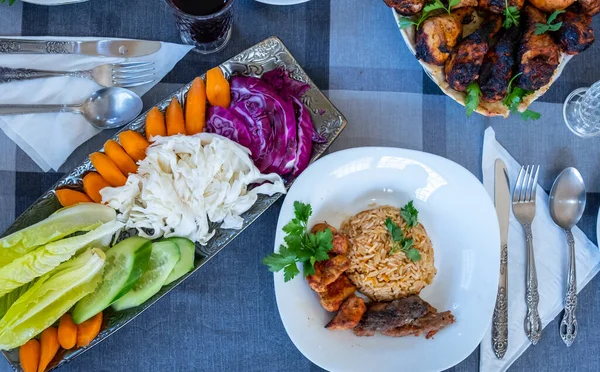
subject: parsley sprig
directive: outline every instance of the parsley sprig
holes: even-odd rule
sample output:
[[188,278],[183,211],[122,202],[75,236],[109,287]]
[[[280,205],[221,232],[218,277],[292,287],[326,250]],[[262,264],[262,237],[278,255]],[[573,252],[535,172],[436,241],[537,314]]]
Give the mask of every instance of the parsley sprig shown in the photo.
[[476,80],[472,82],[472,83],[468,85],[466,90],[467,96],[465,101],[465,105],[466,113],[467,117],[470,117],[479,105],[481,92],[480,88]]
[[401,209],[401,216],[406,221],[407,231],[405,232],[396,224],[393,221],[390,217],[387,217],[385,224],[392,240],[392,247],[388,254],[392,255],[400,251],[404,252],[409,259],[414,262],[419,261],[421,258],[420,252],[414,247],[414,240],[410,239],[405,236],[409,229],[417,225],[418,223],[418,211],[414,208],[413,201],[411,201]]
[[520,17],[520,13],[518,7],[514,6],[509,6],[508,1],[509,0],[505,0],[505,7],[504,14],[505,18],[502,26],[506,29],[508,29],[514,25],[515,26],[519,26]]
[[283,227],[283,231],[287,234],[284,238],[285,244],[280,246],[279,253],[273,253],[267,256],[262,260],[263,264],[267,265],[270,271],[275,272],[284,271],[284,279],[286,283],[300,273],[296,263],[302,263],[305,276],[311,275],[315,273],[314,264],[319,261],[323,261],[329,259],[328,253],[332,248],[332,241],[333,237],[330,228],[315,234],[309,232],[307,226],[308,220],[312,213],[312,209],[310,205],[295,200],[294,205],[295,218]]
[[[17,0],[8,0],[8,4],[9,6],[13,5],[16,1]],[[2,4],[6,2],[6,0],[0,0],[0,4]]]
[[553,23],[556,19],[558,15],[565,12],[565,10],[555,10],[548,18],[546,24],[540,23],[536,23],[535,28],[535,35],[541,35],[549,31],[551,32],[558,31],[561,27],[563,23],[561,22]]
[[443,9],[449,14],[451,13],[451,9],[455,6],[459,4],[461,0],[450,0],[447,7],[441,0],[435,0],[424,7],[420,17],[415,20],[412,18],[406,17],[402,17],[398,22],[399,29],[403,29],[415,25],[417,30],[422,23],[429,17],[432,12]]
[[[523,89],[519,87],[513,86],[513,81],[523,73],[519,73],[513,76],[509,82],[507,90],[507,95],[503,102],[505,106],[509,108],[511,114],[518,113],[518,108],[524,97],[526,97],[534,92]],[[525,121],[530,120],[537,120],[541,118],[541,114],[528,109],[520,113],[521,119]]]

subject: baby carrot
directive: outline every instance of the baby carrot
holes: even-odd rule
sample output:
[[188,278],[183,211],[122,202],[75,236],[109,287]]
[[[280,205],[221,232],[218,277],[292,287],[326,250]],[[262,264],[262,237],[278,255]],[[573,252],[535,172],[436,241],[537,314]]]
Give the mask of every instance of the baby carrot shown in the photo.
[[19,348],[19,358],[21,366],[23,372],[36,372],[38,368],[38,365],[40,357],[40,345],[39,341],[35,339],[31,339]]
[[161,136],[166,136],[167,134],[165,123],[165,119],[161,111],[157,107],[153,107],[147,115],[146,120],[146,137],[149,141],[151,137],[160,135]]
[[43,372],[52,360],[56,354],[60,346],[59,344],[57,328],[53,327],[49,327],[43,331],[40,337],[40,359],[38,367],[38,372]]
[[107,141],[104,145],[104,151],[107,156],[114,162],[124,175],[127,176],[131,173],[137,173],[137,166],[130,156],[126,152],[117,142],[111,139]]
[[97,203],[101,203],[102,198],[99,191],[106,187],[110,187],[110,185],[99,173],[95,172],[88,172],[83,178],[83,188],[86,193],[93,201]]
[[118,136],[121,144],[123,148],[132,159],[136,162],[145,158],[146,154],[145,152],[147,147],[149,146],[149,142],[139,133],[135,131],[131,130],[125,130],[127,131],[120,132]]
[[206,96],[211,105],[216,106],[220,106],[225,108],[229,107],[231,100],[230,84],[219,67],[216,67],[206,72]]
[[167,135],[170,136],[178,134],[186,134],[184,119],[184,114],[181,106],[179,102],[176,97],[173,97],[166,111],[166,123]]
[[59,343],[64,349],[68,350],[72,348],[76,345],[77,339],[77,325],[73,321],[70,314],[66,313],[61,317],[58,329],[58,339]]
[[84,347],[88,345],[99,333],[101,328],[102,322],[102,311],[91,318],[85,321],[78,325],[77,336],[77,347]]
[[92,202],[92,199],[82,192],[66,188],[62,189],[55,190],[55,193],[58,199],[60,204],[65,207],[84,202]]
[[187,94],[185,105],[185,125],[187,134],[191,135],[202,132],[205,125],[206,103],[206,88],[204,82],[201,78],[197,77],[194,80]]
[[112,186],[116,187],[124,185],[126,182],[126,178],[116,165],[108,156],[104,154],[99,152],[94,153],[90,154],[90,159],[92,163],[100,175]]

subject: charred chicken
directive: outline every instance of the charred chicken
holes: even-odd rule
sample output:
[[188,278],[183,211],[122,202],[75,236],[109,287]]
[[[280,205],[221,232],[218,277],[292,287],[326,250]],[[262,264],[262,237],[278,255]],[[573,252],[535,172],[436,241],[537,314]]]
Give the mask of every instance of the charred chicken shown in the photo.
[[486,55],[480,72],[479,83],[482,95],[482,99],[488,102],[496,102],[502,100],[506,95],[509,82],[512,77],[513,68],[515,64],[516,47],[519,41],[520,35],[520,30],[516,27],[512,27],[506,30],[498,42]]
[[[489,11],[496,14],[504,14],[506,7],[506,0],[479,0],[479,8]],[[524,0],[508,0],[508,7],[515,7],[520,10],[524,5]]]
[[384,0],[385,4],[390,7],[395,9],[400,15],[407,16],[411,16],[415,15],[420,12],[423,8],[426,0]]
[[600,13],[600,0],[579,0],[579,2],[581,6],[584,13],[590,16],[593,16],[599,13]]
[[559,15],[557,19],[562,25],[558,32],[558,40],[565,53],[572,55],[578,54],[588,48],[594,41],[594,32],[590,25],[592,20],[591,16],[581,13],[579,7],[574,5],[567,9],[565,13]]

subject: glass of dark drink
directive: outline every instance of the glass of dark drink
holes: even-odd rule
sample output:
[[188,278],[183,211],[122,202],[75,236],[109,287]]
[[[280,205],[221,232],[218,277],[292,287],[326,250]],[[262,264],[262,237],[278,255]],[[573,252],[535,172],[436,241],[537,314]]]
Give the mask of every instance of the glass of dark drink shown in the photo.
[[231,29],[233,21],[233,7],[236,0],[164,0],[173,10],[182,41],[187,44],[194,45],[197,51],[204,54],[216,52],[224,48],[229,40],[231,35]]

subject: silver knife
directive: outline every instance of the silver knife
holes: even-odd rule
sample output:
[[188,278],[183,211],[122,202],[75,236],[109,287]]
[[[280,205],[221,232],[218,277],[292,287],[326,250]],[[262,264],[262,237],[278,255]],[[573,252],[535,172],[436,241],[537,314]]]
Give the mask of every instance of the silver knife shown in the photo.
[[10,39],[0,38],[0,53],[13,54],[72,54],[113,57],[136,57],[148,55],[157,52],[161,47],[161,43],[156,41],[132,40],[108,40],[86,41],[81,42],[77,41],[54,41],[42,40]]
[[497,297],[493,315],[492,336],[492,343],[493,349],[497,358],[502,359],[507,349],[508,343],[508,274],[507,269],[508,251],[507,251],[509,219],[511,203],[508,174],[505,164],[500,158],[495,161],[495,177],[494,196],[495,204],[500,230],[501,245],[500,270],[500,276]]

